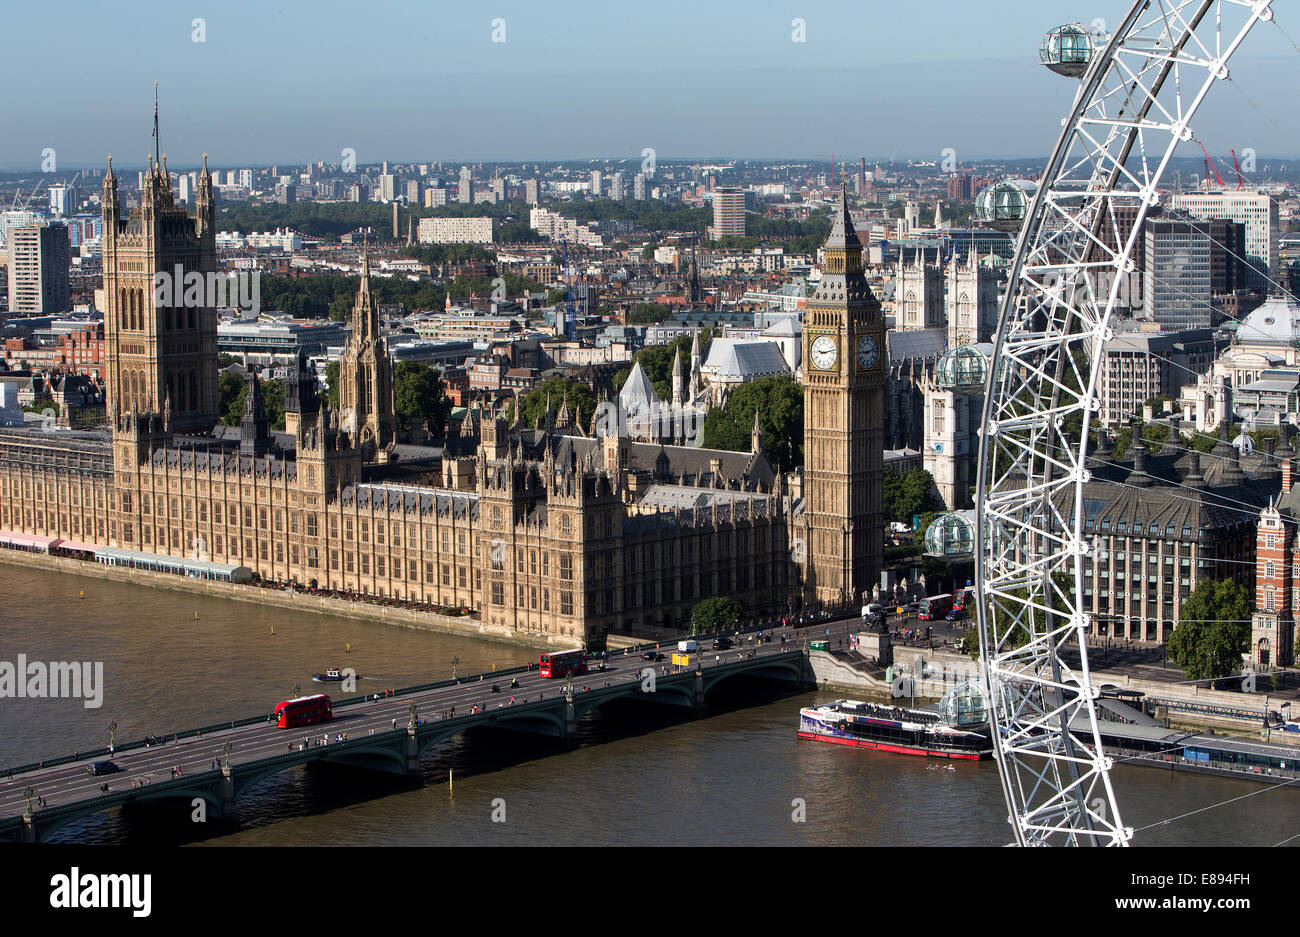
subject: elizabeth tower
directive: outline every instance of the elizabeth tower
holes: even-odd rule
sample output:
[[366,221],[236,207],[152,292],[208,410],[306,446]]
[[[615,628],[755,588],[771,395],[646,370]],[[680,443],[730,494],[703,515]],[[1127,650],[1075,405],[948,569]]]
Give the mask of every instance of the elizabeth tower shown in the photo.
[[864,276],[862,245],[854,229],[843,193],[825,248],[823,275],[814,296],[807,301],[803,330],[804,440],[804,600],[825,605],[853,603],[878,580],[883,558],[883,447],[885,352],[881,309]]

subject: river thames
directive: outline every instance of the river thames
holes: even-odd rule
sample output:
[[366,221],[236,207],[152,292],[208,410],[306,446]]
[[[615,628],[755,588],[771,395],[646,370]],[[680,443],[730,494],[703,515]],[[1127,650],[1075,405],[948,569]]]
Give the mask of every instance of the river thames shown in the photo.
[[[798,709],[835,696],[738,679],[716,690],[704,715],[631,703],[613,718],[596,711],[581,722],[577,747],[548,738],[487,729],[455,737],[424,755],[422,784],[328,765],[296,769],[268,778],[239,802],[237,823],[193,823],[188,812],[146,807],[89,818],[65,828],[54,841],[98,843],[240,845],[923,845],[1002,845],[1010,838],[995,764],[954,764],[796,740]],[[110,721],[123,741],[267,711],[297,686],[312,693],[311,673],[332,666],[356,668],[361,693],[449,678],[454,657],[462,675],[536,660],[537,651],[512,645],[162,590],[7,565],[0,566],[0,661],[103,661],[103,706],[95,710],[69,699],[0,699],[0,768],[106,745]],[[1120,807],[1138,845],[1272,845],[1294,835],[1300,790],[1119,765],[1113,775]]]

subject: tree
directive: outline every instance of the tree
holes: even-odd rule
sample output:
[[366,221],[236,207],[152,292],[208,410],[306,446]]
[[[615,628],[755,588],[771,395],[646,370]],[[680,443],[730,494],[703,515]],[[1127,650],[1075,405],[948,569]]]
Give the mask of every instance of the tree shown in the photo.
[[[249,383],[234,374],[222,373],[219,382],[219,407],[221,412],[220,423],[229,426],[238,426],[243,417]],[[283,381],[278,378],[260,381],[263,410],[266,417],[268,429],[282,431],[285,427]]]
[[728,628],[740,618],[742,611],[739,605],[732,598],[715,596],[701,601],[694,606],[691,613],[691,634],[718,632]]
[[340,408],[340,362],[336,359],[327,363],[325,373],[326,389],[321,392],[322,403],[327,403],[330,408],[336,411]]
[[[595,400],[591,389],[585,384],[566,377],[552,377],[517,400],[521,408],[520,424],[526,427],[532,427],[544,416],[549,399],[553,413],[558,416],[563,401],[567,399],[571,414],[576,408],[579,421],[584,428],[588,427],[595,411]],[[515,403],[511,403],[507,410],[507,417],[513,421]]]
[[446,395],[439,370],[429,365],[411,361],[400,361],[394,370],[394,400],[395,414],[400,425],[410,430],[414,422],[428,420],[431,433],[441,435],[452,406]]
[[220,373],[218,387],[220,420],[222,424],[230,426],[237,425],[243,412],[244,396],[246,386],[245,381],[235,374],[227,372]]
[[1243,654],[1247,652],[1250,638],[1251,600],[1246,588],[1231,580],[1207,580],[1199,583],[1181,606],[1179,623],[1167,640],[1168,654],[1192,680],[1209,679],[1231,675],[1240,671]]
[[629,311],[626,318],[627,324],[648,324],[662,322],[672,314],[672,309],[665,305],[653,303],[639,303]]
[[799,384],[788,374],[757,379],[741,385],[732,391],[724,408],[711,410],[705,420],[702,445],[706,447],[748,452],[751,448],[755,412],[758,412],[763,448],[774,466],[793,468],[803,464],[803,392]]
[[885,511],[893,520],[911,525],[914,515],[940,510],[942,506],[934,491],[934,482],[931,473],[921,468],[898,474],[888,467],[884,469],[883,498]]
[[[671,400],[670,377],[675,356],[679,351],[682,359],[683,377],[688,379],[690,364],[690,354],[694,338],[693,334],[683,334],[667,345],[658,345],[646,347],[636,353],[634,360],[640,363],[644,372],[661,399],[666,402]],[[698,333],[702,358],[707,356],[707,349],[713,333],[712,328],[705,328]]]

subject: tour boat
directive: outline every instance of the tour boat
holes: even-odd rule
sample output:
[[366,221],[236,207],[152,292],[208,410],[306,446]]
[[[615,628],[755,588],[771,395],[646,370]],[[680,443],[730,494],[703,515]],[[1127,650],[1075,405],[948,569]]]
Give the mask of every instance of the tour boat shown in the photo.
[[938,712],[926,709],[916,709],[849,700],[839,700],[820,706],[800,709],[799,738],[898,753],[978,761],[992,756],[991,736],[986,723],[980,727],[958,728],[945,722]]
[[[341,682],[349,677],[337,668],[328,668],[325,672],[313,674],[313,680],[317,682]],[[350,675],[355,677],[358,675]]]

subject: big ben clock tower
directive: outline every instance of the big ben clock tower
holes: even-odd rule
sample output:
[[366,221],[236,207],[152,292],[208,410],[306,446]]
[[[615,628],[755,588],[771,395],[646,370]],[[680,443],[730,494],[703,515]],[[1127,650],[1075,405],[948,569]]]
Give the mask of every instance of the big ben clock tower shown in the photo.
[[825,248],[824,273],[814,296],[807,301],[803,329],[804,443],[804,524],[794,535],[803,537],[804,600],[827,605],[855,603],[878,579],[883,557],[883,447],[885,352],[881,307],[865,281],[861,244],[850,219],[843,192]]

